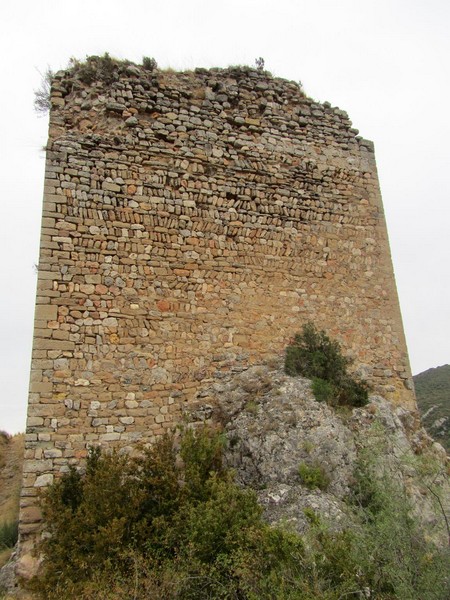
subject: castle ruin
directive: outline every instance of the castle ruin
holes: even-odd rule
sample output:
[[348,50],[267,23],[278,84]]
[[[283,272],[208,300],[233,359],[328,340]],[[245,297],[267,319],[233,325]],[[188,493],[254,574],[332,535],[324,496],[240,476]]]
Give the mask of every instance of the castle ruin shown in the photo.
[[129,446],[151,441],[175,424],[217,376],[281,355],[288,341],[309,320],[338,340],[377,393],[411,408],[415,402],[392,265],[372,143],[360,137],[343,110],[308,99],[298,85],[249,68],[203,69],[183,73],[151,71],[137,65],[93,59],[56,74],[52,87],[33,350],[20,521],[24,573],[41,516],[36,501],[39,491],[71,464],[79,464],[92,444]]

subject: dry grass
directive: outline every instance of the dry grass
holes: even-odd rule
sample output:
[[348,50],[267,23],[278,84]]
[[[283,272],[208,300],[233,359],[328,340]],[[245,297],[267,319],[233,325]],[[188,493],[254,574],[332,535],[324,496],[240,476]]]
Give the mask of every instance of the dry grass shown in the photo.
[[[21,483],[24,446],[24,434],[19,434],[11,437],[0,431],[0,525],[7,523],[12,523],[18,520],[19,508],[19,496]],[[9,560],[13,549],[8,548],[0,548],[0,568]]]
[[[12,549],[5,549],[0,551],[0,568],[4,566],[9,560],[11,556],[12,553]],[[1,599],[1,595],[0,597]]]
[[22,475],[22,470],[24,447],[24,435],[20,434],[10,437],[2,433],[0,435],[0,523],[9,522],[17,520],[19,511],[19,497]]

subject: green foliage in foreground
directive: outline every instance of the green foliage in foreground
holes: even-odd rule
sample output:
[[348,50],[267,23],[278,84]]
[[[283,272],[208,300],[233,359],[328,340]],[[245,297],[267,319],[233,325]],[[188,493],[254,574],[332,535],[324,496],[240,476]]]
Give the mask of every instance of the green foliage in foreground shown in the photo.
[[302,462],[299,466],[299,475],[301,480],[304,485],[310,489],[315,489],[326,490],[330,482],[328,477],[324,469],[321,465],[314,465],[312,466]]
[[390,496],[391,491],[370,472],[370,466],[362,463],[357,476],[354,511],[359,527],[341,534],[331,534],[315,517],[306,538],[269,526],[263,522],[254,492],[238,488],[221,462],[221,438],[205,429],[196,434],[189,430],[182,435],[178,457],[174,450],[174,438],[167,436],[141,457],[133,459],[115,454],[90,453],[85,476],[81,476],[73,470],[47,490],[43,504],[49,534],[39,547],[44,557],[40,575],[32,581],[31,587],[42,598],[50,600],[150,600],[329,600],[371,598],[390,600],[395,599],[445,600],[448,592],[444,556],[425,543],[408,517],[404,497]]
[[313,323],[305,323],[302,328],[302,332],[295,335],[292,343],[286,348],[285,361],[285,372],[289,375],[294,376],[298,375],[313,379],[313,391],[317,399],[332,404],[351,406],[364,406],[368,401],[368,385],[346,371],[352,361],[348,358],[344,357],[339,343],[329,338],[324,331],[318,331]]
[[13,548],[18,540],[18,522],[17,520],[11,521],[0,524],[0,550],[8,548]]
[[[411,503],[403,483],[398,479],[395,467],[391,474],[381,468],[380,458],[388,453],[387,433],[376,424],[367,440],[364,450],[360,450],[352,499],[355,505],[355,511],[359,518],[360,526],[354,533],[354,540],[350,552],[359,552],[363,572],[370,572],[380,595],[375,598],[398,598],[402,600],[435,600],[450,598],[450,548],[438,549],[433,543],[427,542],[426,533],[414,518]],[[434,465],[425,463],[421,475],[424,484],[429,476],[433,477]]]

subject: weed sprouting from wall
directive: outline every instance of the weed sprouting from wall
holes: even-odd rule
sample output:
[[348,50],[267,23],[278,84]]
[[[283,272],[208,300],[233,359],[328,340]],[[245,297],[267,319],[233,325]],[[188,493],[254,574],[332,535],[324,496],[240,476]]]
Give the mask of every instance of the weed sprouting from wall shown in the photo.
[[34,107],[36,112],[40,115],[46,115],[50,111],[51,105],[51,87],[54,74],[50,68],[47,68],[44,74],[41,74],[41,84],[39,88],[35,92]]

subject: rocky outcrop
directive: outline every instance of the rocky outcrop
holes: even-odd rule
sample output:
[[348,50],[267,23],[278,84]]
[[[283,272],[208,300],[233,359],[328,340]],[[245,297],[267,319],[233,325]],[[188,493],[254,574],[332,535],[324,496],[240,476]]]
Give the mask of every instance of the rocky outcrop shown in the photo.
[[[352,518],[348,502],[355,480],[355,470],[363,456],[378,456],[378,469],[400,485],[410,499],[413,510],[430,537],[441,544],[448,540],[446,517],[450,512],[450,491],[448,477],[448,459],[442,446],[434,442],[421,427],[417,413],[391,404],[380,396],[371,396],[368,406],[355,409],[331,407],[314,399],[309,380],[286,376],[281,369],[257,366],[213,384],[207,406],[202,405],[204,415],[210,411],[223,421],[228,442],[227,459],[229,465],[235,469],[238,482],[256,489],[267,519],[271,523],[285,523],[302,533],[308,526],[308,516],[313,511],[327,521],[332,529],[340,529],[348,525]],[[322,474],[325,484],[322,489],[306,484],[298,473],[301,464]]]

